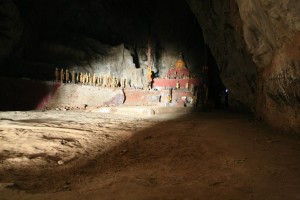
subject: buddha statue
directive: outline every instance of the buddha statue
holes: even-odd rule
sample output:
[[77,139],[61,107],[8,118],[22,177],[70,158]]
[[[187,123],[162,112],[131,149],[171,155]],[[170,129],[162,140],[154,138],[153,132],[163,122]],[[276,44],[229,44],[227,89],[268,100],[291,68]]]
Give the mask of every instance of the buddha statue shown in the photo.
[[177,60],[175,65],[176,69],[179,69],[186,68],[186,65],[184,61],[183,62],[183,57],[181,52],[180,51],[179,59]]

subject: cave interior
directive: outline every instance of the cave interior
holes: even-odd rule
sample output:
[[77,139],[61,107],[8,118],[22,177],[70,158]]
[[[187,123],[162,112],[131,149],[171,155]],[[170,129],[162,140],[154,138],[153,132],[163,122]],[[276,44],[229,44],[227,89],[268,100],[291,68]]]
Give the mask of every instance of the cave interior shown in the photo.
[[[1,64],[2,68],[2,77],[6,78],[5,82],[14,82],[15,88],[10,85],[4,86],[4,90],[15,90],[15,93],[8,94],[2,100],[1,110],[27,110],[40,108],[39,104],[47,95],[54,91],[46,86],[32,86],[32,81],[55,81],[55,68],[68,70],[70,79],[72,70],[76,75],[82,73],[103,75],[130,80],[136,88],[144,88],[147,83],[146,70],[150,59],[153,78],[163,78],[170,68],[174,67],[177,60],[183,58],[186,68],[195,76],[200,76],[203,67],[207,65],[208,71],[206,80],[208,89],[207,98],[216,109],[221,107],[220,103],[221,95],[225,88],[221,80],[218,67],[209,47],[204,40],[202,30],[195,16],[186,2],[181,0],[171,1],[138,1],[118,1],[114,0],[109,2],[99,1],[62,1],[58,2],[44,1],[16,1],[15,5],[8,3],[4,3],[3,16],[11,20],[5,24],[10,30],[3,30],[3,36],[7,37],[10,47],[2,50]],[[18,96],[25,96],[29,94],[34,97],[31,102],[25,98],[23,102],[11,100]],[[31,80],[28,86],[24,88],[24,80]],[[18,79],[22,80],[20,84],[23,88],[16,85]],[[148,59],[148,49],[152,50]],[[90,105],[89,101],[83,104]]]
[[299,157],[300,113],[300,0],[138,0],[0,0],[0,88],[0,199],[121,199],[300,199],[300,161]]

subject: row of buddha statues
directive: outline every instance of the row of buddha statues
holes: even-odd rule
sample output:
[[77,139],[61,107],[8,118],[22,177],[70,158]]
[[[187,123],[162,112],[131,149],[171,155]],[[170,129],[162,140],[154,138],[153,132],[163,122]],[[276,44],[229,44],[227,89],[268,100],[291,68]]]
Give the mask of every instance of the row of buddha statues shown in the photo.
[[194,85],[189,83],[189,81],[186,82],[184,86],[182,84],[181,86],[178,80],[176,83],[175,89],[178,89],[176,90],[180,89],[185,88],[183,89],[192,90],[193,92],[194,88]]
[[126,79],[119,78],[112,76],[96,76],[96,74],[84,73],[80,72],[78,73],[73,70],[71,73],[67,68],[64,72],[64,69],[59,70],[57,67],[55,70],[55,82],[68,83],[80,84],[84,85],[99,86],[116,88],[117,87],[126,88],[124,87],[130,86],[130,82],[129,81],[128,83]]
[[179,75],[176,71],[172,74],[170,73],[165,76],[164,78],[167,79],[187,79],[194,78],[192,76],[183,74],[183,73]]
[[[171,68],[164,78],[167,79],[187,79],[200,78],[201,75],[198,75],[198,76],[194,74],[191,74],[187,68],[182,69],[178,70],[177,68]],[[201,74],[207,74],[208,72],[208,68],[207,66],[203,66],[201,69]]]

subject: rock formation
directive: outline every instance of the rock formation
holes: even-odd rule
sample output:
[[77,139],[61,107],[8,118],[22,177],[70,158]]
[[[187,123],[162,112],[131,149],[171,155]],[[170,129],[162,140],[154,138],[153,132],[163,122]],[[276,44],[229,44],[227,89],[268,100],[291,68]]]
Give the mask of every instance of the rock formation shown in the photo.
[[[204,57],[203,38],[197,21],[184,0],[162,1],[155,0],[150,3],[144,0],[138,2],[131,0],[122,1],[112,0],[107,2],[99,1],[62,1],[58,2],[46,1],[14,1],[10,0],[3,4],[3,10],[16,10],[10,13],[2,13],[12,21],[6,24],[11,32],[2,34],[11,35],[10,48],[4,49],[0,60],[6,65],[22,65],[19,69],[26,69],[19,73],[24,76],[24,71],[28,71],[27,76],[35,76],[31,73],[37,73],[46,78],[47,74],[51,74],[54,66],[87,71],[91,73],[105,72],[114,75],[132,75],[132,68],[139,69],[135,74],[143,74],[143,69],[147,64],[147,48],[149,39],[152,50],[152,61],[155,72],[159,75],[166,73],[170,66],[174,64],[180,52],[184,54],[186,62],[191,70],[198,71],[205,61]],[[16,73],[6,69],[7,73]],[[11,59],[6,59],[9,54]],[[19,51],[15,51],[19,47]]]
[[206,1],[186,0],[197,17],[199,23],[203,30],[204,38],[210,47],[220,69],[220,74],[225,85],[229,88],[231,97],[237,102],[241,103],[274,126],[287,131],[300,132],[300,118],[299,114],[300,108],[300,31],[300,3],[296,0],[282,0],[278,1],[264,0],[232,0],[218,1],[216,0]]

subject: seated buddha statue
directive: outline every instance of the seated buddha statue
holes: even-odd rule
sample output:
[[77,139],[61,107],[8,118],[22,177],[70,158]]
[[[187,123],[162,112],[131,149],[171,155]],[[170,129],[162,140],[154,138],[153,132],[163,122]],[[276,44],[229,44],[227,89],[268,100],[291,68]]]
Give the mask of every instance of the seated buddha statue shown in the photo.
[[176,62],[175,65],[176,69],[179,69],[186,68],[186,65],[184,61],[183,62],[183,58],[182,53],[180,53],[179,58]]

